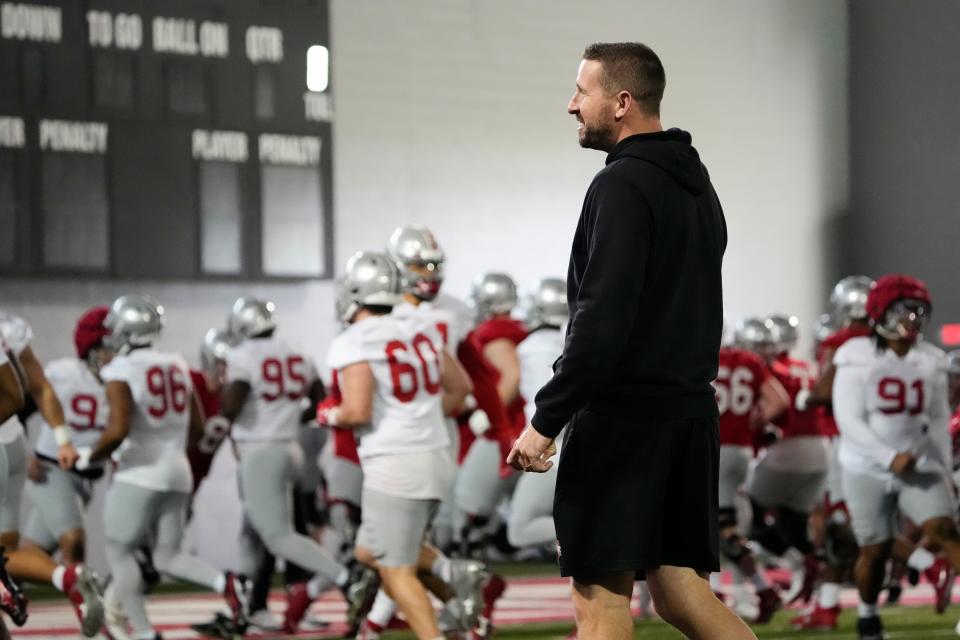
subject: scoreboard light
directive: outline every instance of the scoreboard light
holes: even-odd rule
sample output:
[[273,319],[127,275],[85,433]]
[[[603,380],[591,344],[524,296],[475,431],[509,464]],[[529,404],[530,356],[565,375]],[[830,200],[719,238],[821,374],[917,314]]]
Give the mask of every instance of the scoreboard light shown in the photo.
[[308,48],[307,53],[307,72],[306,83],[309,90],[315,92],[323,92],[329,87],[329,52],[326,46],[318,45],[313,45]]
[[944,347],[952,347],[960,345],[960,323],[953,323],[951,324],[944,324],[941,328],[941,342]]

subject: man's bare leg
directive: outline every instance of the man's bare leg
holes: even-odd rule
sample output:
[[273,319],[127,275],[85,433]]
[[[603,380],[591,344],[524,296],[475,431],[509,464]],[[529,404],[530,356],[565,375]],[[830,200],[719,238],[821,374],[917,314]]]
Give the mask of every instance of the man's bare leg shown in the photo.
[[575,577],[572,582],[573,599],[577,628],[577,640],[631,640],[633,636],[633,622],[630,607],[634,578],[634,572],[624,572],[588,576]]
[[379,572],[392,597],[405,617],[412,631],[422,640],[433,640],[441,636],[433,607],[422,584],[417,577],[415,567],[411,566],[401,567],[380,567]]
[[756,640],[756,636],[745,623],[717,599],[710,586],[706,575],[685,567],[663,566],[658,569],[647,571],[647,581],[657,613],[667,622],[676,628],[691,640],[711,640],[719,638],[726,640]]

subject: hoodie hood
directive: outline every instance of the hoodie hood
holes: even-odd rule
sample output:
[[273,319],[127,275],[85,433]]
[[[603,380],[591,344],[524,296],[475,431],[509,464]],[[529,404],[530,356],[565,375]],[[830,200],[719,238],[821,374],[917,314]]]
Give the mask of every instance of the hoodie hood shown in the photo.
[[657,166],[666,172],[684,188],[694,194],[702,194],[710,184],[708,172],[703,165],[695,148],[691,145],[692,137],[688,132],[675,128],[660,132],[633,135],[620,141],[609,153],[606,160],[607,165],[617,160],[629,157],[645,161]]

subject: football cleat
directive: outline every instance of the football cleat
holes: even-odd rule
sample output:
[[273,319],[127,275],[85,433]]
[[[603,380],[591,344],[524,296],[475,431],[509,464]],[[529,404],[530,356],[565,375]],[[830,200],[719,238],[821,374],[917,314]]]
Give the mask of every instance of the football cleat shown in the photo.
[[372,606],[377,593],[380,587],[380,580],[377,572],[354,561],[349,567],[350,573],[350,579],[346,586],[341,589],[348,606],[347,615],[347,621],[351,632],[355,633],[360,623],[367,614]]
[[27,598],[23,594],[17,585],[9,575],[5,568],[6,560],[1,547],[0,549],[0,609],[8,615],[16,626],[21,627],[26,623],[28,616],[27,608],[28,604]]
[[90,638],[96,637],[103,626],[105,617],[104,606],[95,574],[89,569],[82,565],[74,565],[67,568],[63,579],[66,593],[74,607],[81,624],[81,630],[83,637]]
[[838,627],[838,619],[841,611],[839,606],[831,608],[822,608],[818,605],[811,611],[803,615],[793,618],[790,623],[793,628],[799,630],[836,630]]
[[475,626],[484,606],[483,586],[491,579],[490,575],[484,564],[478,561],[470,560],[451,560],[451,578],[449,583],[462,607],[464,618],[467,628],[471,628]]
[[868,618],[859,618],[857,624],[858,636],[860,640],[885,640],[885,636],[882,623],[878,616],[873,616]]
[[381,626],[369,620],[364,620],[355,636],[355,640],[380,640],[382,636],[381,635],[384,630]]
[[942,614],[950,604],[952,596],[952,592],[956,577],[956,571],[952,565],[942,557],[938,557],[932,566],[925,570],[924,574],[928,581],[934,586],[936,595],[935,600],[935,609],[938,614]]

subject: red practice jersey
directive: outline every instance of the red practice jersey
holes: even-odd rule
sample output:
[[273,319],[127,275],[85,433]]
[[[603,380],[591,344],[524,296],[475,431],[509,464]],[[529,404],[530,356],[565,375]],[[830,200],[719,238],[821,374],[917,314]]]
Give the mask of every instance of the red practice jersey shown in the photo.
[[220,414],[220,397],[208,389],[206,380],[202,372],[191,369],[190,374],[194,389],[200,402],[204,419],[204,434],[195,446],[189,448],[187,453],[193,477],[193,492],[195,493],[203,479],[208,475],[214,456],[216,452],[229,433],[230,426],[226,419]]
[[[834,332],[818,346],[816,354],[818,366],[821,372],[825,371],[830,362],[825,361],[828,355],[833,353],[849,340],[856,337],[865,337],[871,335],[871,330],[867,327],[860,325],[852,325]],[[831,437],[839,436],[839,431],[830,406],[818,408],[818,419],[821,433]]]
[[754,438],[752,422],[760,397],[761,388],[771,375],[767,366],[758,356],[745,350],[734,348],[721,348],[719,355],[718,377],[714,382],[720,416],[719,421],[720,445],[751,446]]
[[[528,335],[526,328],[520,321],[509,318],[492,318],[481,323],[471,334],[469,338],[474,342],[478,350],[482,353],[485,346],[496,340],[507,339],[517,347]],[[506,408],[512,438],[516,438],[526,425],[526,418],[524,410],[525,400],[518,392],[517,396]],[[499,372],[495,380],[499,381]]]
[[790,404],[786,412],[774,422],[783,432],[784,439],[794,437],[824,435],[820,426],[819,413],[815,407],[800,411],[796,409],[796,399],[801,390],[809,390],[816,381],[816,368],[811,362],[782,355],[773,361],[770,366],[772,373],[786,390],[790,400]]
[[954,470],[960,468],[960,406],[950,420],[949,431],[951,436],[953,456],[953,466]]

